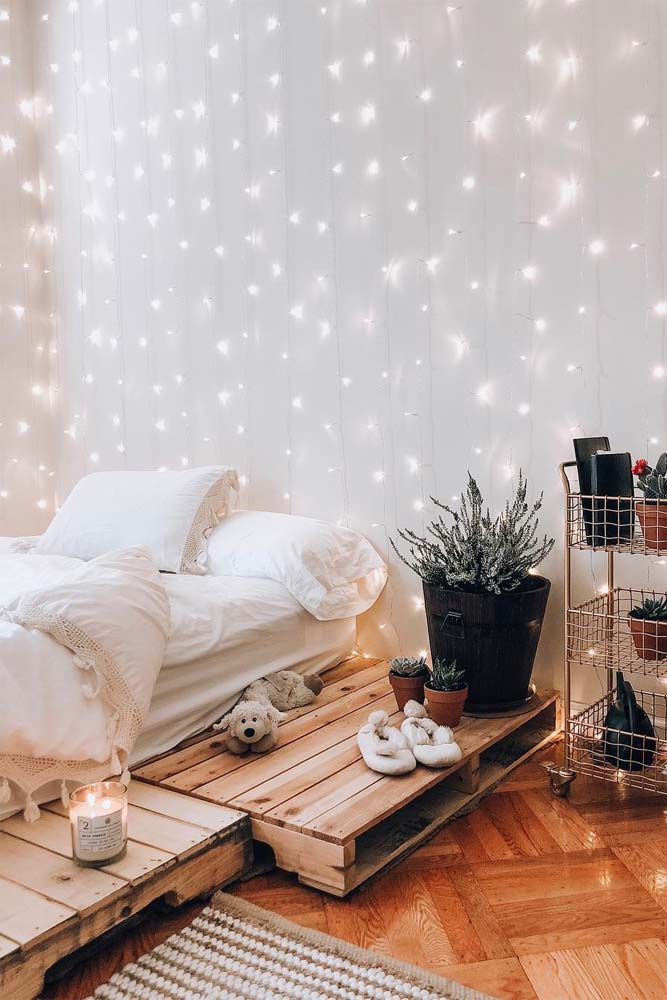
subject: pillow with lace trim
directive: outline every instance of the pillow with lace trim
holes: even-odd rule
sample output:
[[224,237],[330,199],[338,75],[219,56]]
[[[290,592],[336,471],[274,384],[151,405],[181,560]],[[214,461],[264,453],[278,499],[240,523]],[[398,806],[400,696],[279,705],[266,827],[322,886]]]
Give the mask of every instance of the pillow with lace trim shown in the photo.
[[134,546],[147,548],[159,571],[202,575],[206,573],[207,541],[210,532],[232,508],[234,494],[239,488],[237,471],[223,466],[209,466],[179,471],[108,471],[90,474],[79,481],[58,511],[46,531],[37,541],[35,551],[45,554],[69,556],[87,561],[112,550]]

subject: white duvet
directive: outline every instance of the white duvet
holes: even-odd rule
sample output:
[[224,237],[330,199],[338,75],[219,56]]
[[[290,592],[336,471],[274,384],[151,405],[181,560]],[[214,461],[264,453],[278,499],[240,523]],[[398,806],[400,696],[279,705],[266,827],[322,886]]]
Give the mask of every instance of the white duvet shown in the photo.
[[39,812],[31,796],[52,780],[84,782],[119,774],[123,770],[147,714],[153,688],[164,657],[170,626],[170,605],[159,572],[144,549],[136,548],[113,552],[85,563],[66,557],[0,553],[0,802],[10,799],[10,782],[26,795],[26,819],[36,818]]

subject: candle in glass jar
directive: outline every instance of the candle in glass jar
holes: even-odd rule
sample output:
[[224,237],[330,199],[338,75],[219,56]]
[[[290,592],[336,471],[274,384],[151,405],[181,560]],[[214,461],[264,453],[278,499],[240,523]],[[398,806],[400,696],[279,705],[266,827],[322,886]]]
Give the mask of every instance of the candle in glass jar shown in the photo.
[[71,793],[69,810],[73,856],[78,863],[84,866],[100,866],[119,859],[125,854],[127,841],[127,787],[119,781],[105,781],[82,786]]

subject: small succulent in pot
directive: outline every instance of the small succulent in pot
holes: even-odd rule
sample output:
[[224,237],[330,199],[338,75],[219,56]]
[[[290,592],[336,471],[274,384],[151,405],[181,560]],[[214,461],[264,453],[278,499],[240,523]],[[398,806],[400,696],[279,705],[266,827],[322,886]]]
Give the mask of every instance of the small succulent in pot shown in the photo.
[[453,727],[459,724],[468,692],[468,688],[465,677],[465,671],[458,667],[456,660],[448,661],[436,658],[433,663],[431,675],[425,686],[425,690],[431,716],[436,723]]
[[638,655],[643,659],[653,661],[667,658],[667,596],[646,597],[641,603],[634,606],[628,613],[629,626]]
[[418,658],[410,657],[396,657],[391,660],[389,664],[390,672],[397,676],[404,677],[414,677],[424,675],[428,673],[428,667],[424,656]]
[[396,657],[389,662],[389,679],[392,686],[399,710],[403,709],[408,700],[415,700],[423,705],[424,699],[424,684],[429,672],[425,658],[403,657]]
[[637,478],[637,487],[644,495],[644,500],[635,500],[635,509],[642,528],[646,548],[657,551],[667,550],[667,453],[662,453],[653,469],[645,459],[641,458],[636,461],[631,471]]

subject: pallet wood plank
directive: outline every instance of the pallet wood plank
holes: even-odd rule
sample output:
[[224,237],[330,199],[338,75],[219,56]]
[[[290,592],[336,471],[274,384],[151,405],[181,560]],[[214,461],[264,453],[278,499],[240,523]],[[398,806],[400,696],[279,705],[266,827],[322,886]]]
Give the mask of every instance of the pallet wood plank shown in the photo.
[[161,815],[184,821],[217,833],[222,829],[226,830],[230,824],[243,820],[243,816],[233,809],[208,801],[198,799],[138,780],[132,780],[128,789],[128,799],[131,804]]
[[364,654],[354,653],[335,666],[330,668],[322,675],[325,685],[353,675],[370,665],[382,663],[386,665],[386,661],[368,656]]
[[265,818],[293,830],[302,831],[309,829],[311,824],[317,817],[349,799],[353,795],[364,791],[380,780],[381,776],[368,768],[362,759],[358,759],[338,773],[311,787],[301,794],[266,813]]
[[7,938],[0,934],[0,959],[4,959],[19,950],[19,945],[14,941]]
[[235,808],[246,812],[254,817],[261,818],[268,814],[280,804],[309,789],[358,760],[360,755],[355,736],[351,736],[345,740],[310,758],[308,769],[300,762],[254,787],[235,796],[230,802]]
[[22,945],[30,942],[32,946],[41,941],[46,934],[55,928],[71,920],[76,921],[78,917],[76,910],[48,899],[39,893],[0,877],[0,934]]
[[80,868],[70,859],[0,831],[0,876],[19,883],[55,901],[66,905],[84,915],[120,896],[126,895],[129,890],[128,883],[123,879],[95,869]]

